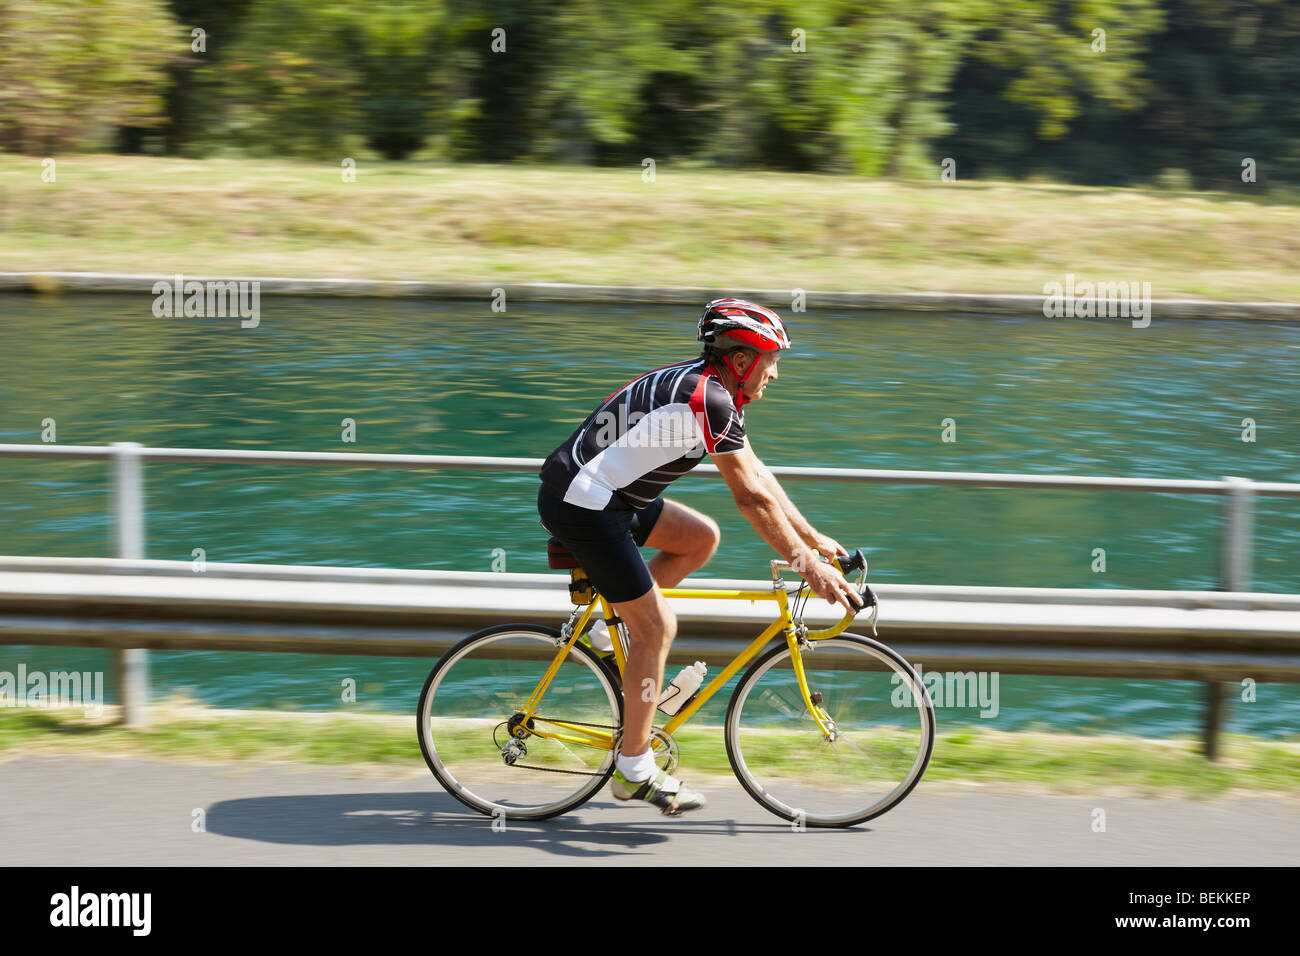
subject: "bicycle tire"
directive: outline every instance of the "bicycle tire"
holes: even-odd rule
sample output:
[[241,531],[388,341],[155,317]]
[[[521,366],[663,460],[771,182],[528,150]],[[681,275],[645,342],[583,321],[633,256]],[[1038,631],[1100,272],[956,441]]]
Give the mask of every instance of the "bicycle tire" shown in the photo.
[[[558,652],[559,630],[524,623],[492,626],[467,637],[448,651],[431,671],[422,690],[417,709],[417,731],[424,760],[444,789],[461,803],[485,815],[522,820],[542,820],[568,812],[590,799],[603,787],[615,769],[615,750],[573,745],[530,734],[524,741],[527,751],[514,765],[506,765],[500,747],[511,738],[506,724],[527,699]],[[548,687],[538,714],[608,729],[616,735],[622,724],[622,696],[605,665],[594,652],[581,643],[572,646]]]
[[[933,706],[918,673],[896,652],[871,638],[850,634],[820,641],[801,654],[810,692],[822,693],[824,710],[837,722],[838,740],[829,743],[802,701],[788,647],[782,642],[760,656],[743,676],[732,695],[725,720],[725,739],[729,761],[740,784],[759,804],[779,816],[812,827],[850,827],[883,814],[904,799],[920,780],[932,755],[935,731]],[[911,698],[898,707],[894,697]]]

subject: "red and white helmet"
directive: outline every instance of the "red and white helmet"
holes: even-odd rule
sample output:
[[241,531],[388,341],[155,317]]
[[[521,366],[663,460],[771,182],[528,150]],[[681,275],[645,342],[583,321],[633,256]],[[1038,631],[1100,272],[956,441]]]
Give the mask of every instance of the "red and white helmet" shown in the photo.
[[719,298],[707,304],[700,320],[697,339],[708,344],[715,344],[717,337],[723,335],[763,352],[791,349],[791,343],[782,320],[775,312],[749,301],[735,298]]

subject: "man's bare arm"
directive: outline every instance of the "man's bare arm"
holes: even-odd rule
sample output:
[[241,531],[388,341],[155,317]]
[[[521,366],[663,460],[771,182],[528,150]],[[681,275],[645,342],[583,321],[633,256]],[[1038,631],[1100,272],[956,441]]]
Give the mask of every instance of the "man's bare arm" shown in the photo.
[[[768,489],[779,501],[783,511],[802,541],[811,548],[817,549],[821,554],[828,556],[848,553],[835,539],[819,533],[802,514],[787,495],[778,480],[761,460],[754,456],[760,473]],[[749,448],[749,442],[746,436],[745,443]]]
[[[817,532],[804,517],[785,492],[778,480],[762,461],[755,454],[754,459],[757,465],[759,475],[764,481],[767,488],[777,499],[786,517],[802,542],[812,547],[817,547],[816,540]],[[745,442],[748,449],[749,442],[746,436]]]
[[814,592],[832,604],[838,603],[850,612],[856,611],[858,606],[855,593],[842,576],[817,560],[808,544],[804,542],[786,514],[779,499],[760,472],[760,464],[747,443],[738,452],[714,456],[714,460],[733,494],[738,507],[762,538],[790,563],[808,582]]
[[733,495],[738,507],[762,538],[780,555],[793,564],[797,559],[810,560],[813,556],[798,529],[792,525],[777,494],[773,493],[769,485],[770,471],[765,478],[762,467],[746,441],[745,447],[734,453],[714,456],[714,460]]

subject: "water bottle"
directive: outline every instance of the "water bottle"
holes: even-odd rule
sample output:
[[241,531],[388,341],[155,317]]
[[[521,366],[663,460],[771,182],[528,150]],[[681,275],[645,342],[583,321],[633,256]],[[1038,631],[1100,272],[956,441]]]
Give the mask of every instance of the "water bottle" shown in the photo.
[[701,686],[708,670],[704,662],[698,661],[694,664],[685,668],[665,687],[658,704],[658,709],[667,715],[675,715],[694,696]]
[[612,638],[605,619],[601,618],[592,625],[588,633],[588,637],[593,649],[603,654],[611,653],[613,649]]

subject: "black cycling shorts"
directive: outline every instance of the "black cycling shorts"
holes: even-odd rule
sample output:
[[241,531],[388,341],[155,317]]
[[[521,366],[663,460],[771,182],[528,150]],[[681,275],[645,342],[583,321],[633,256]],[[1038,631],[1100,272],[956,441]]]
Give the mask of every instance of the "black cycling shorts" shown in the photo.
[[640,551],[663,510],[664,500],[661,496],[644,508],[597,511],[568,503],[542,485],[538,497],[538,511],[543,527],[569,549],[600,593],[611,603],[630,601],[648,593],[654,585],[654,580]]

